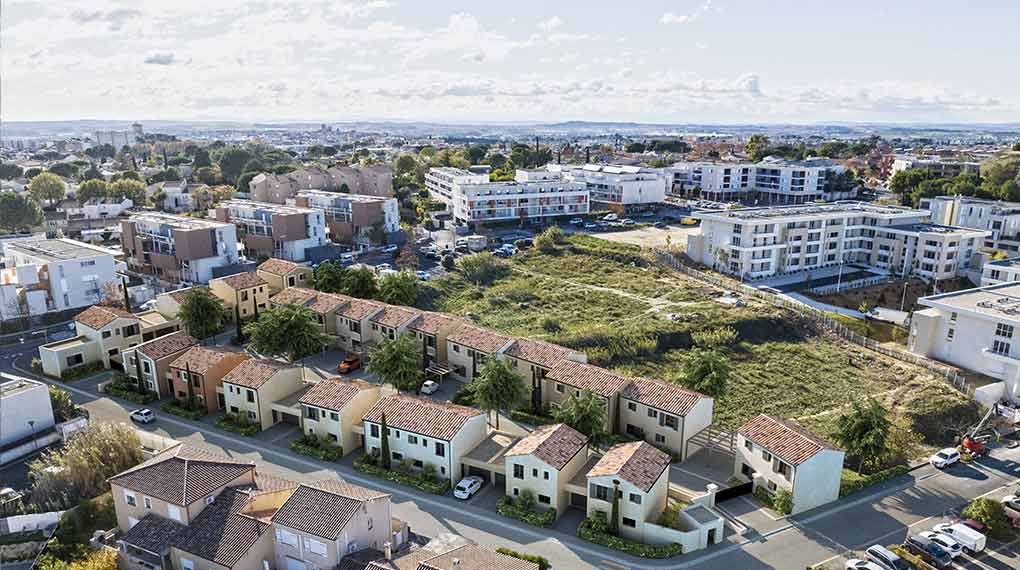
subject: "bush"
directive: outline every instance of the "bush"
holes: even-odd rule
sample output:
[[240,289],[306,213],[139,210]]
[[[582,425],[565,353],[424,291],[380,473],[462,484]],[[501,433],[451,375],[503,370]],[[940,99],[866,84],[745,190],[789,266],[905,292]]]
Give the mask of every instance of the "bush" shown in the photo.
[[666,545],[650,545],[623,538],[609,533],[606,514],[600,511],[596,511],[589,517],[582,522],[577,531],[577,536],[585,540],[632,555],[644,558],[662,559],[677,556],[683,553],[682,545],[678,543],[673,543]]
[[37,374],[42,375],[43,371],[41,360],[39,357],[33,357],[31,361],[30,367],[31,371]]
[[526,423],[537,426],[553,424],[557,423],[547,408],[543,408],[538,414],[536,414],[527,409],[519,409],[511,410],[510,414],[510,418],[515,421]]
[[963,517],[972,519],[984,524],[991,536],[998,540],[1008,540],[1011,528],[1010,521],[1005,512],[1005,507],[1001,502],[988,498],[973,499],[962,512]]
[[499,498],[497,502],[496,509],[500,515],[522,521],[537,526],[545,528],[551,527],[556,521],[556,510],[551,508],[543,511],[534,511],[534,496],[532,493],[530,504],[525,501],[525,493],[530,493],[530,490],[525,490],[515,503],[509,496],[504,495]]
[[65,370],[61,375],[61,380],[67,382],[74,382],[81,379],[98,373],[104,370],[104,366],[102,361],[97,361]]
[[898,465],[866,476],[862,476],[856,472],[844,468],[839,495],[841,498],[851,494],[862,489],[904,474],[908,473],[910,469],[907,465]]
[[738,338],[738,332],[733,328],[729,326],[723,326],[702,331],[695,332],[691,335],[694,342],[697,346],[704,348],[720,348],[730,346],[737,342]]
[[555,318],[551,317],[546,317],[542,319],[541,324],[542,329],[548,332],[553,333],[561,331],[562,327],[559,320]]
[[934,570],[933,567],[901,545],[889,545],[888,549],[899,556],[917,570]]
[[165,412],[192,420],[198,420],[206,414],[205,410],[197,407],[189,407],[181,404],[175,400],[166,403],[161,406],[161,410]]
[[152,402],[158,400],[158,395],[153,392],[147,391],[144,394],[139,392],[135,383],[128,377],[122,373],[116,373],[111,381],[104,385],[102,390],[105,394],[127,400],[137,404],[147,404]]
[[784,515],[788,515],[792,510],[792,496],[789,491],[783,489],[779,489],[774,493],[769,493],[765,487],[761,486],[754,487],[752,495],[762,505]]
[[487,252],[463,257],[457,261],[456,265],[466,281],[478,285],[487,285],[507,275],[510,270],[509,264]]
[[540,556],[522,553],[515,551],[505,547],[498,547],[495,552],[523,560],[532,562],[539,565],[539,570],[551,570],[551,564],[548,559]]
[[216,425],[222,429],[247,436],[252,436],[260,431],[260,425],[250,421],[245,417],[238,414],[227,413],[223,417],[216,420]]
[[342,458],[343,452],[341,447],[331,445],[330,440],[324,437],[320,438],[310,434],[305,434],[290,444],[290,448],[295,452],[314,457],[324,461],[336,462]]
[[456,391],[452,398],[452,402],[459,405],[470,406],[474,406],[474,396],[470,384],[464,384]]
[[391,469],[386,469],[376,464],[376,459],[372,456],[365,454],[353,463],[354,468],[365,473],[404,485],[413,487],[432,494],[441,495],[449,491],[450,487],[450,480],[438,479],[435,475],[434,467],[427,465],[425,469],[417,473],[411,472],[402,467],[398,467]]

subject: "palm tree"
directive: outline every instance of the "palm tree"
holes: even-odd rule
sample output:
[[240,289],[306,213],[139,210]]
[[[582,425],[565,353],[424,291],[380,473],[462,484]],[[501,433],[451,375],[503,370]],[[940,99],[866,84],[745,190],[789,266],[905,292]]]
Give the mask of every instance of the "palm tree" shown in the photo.
[[485,409],[491,417],[492,411],[497,411],[495,426],[499,430],[499,411],[511,409],[524,399],[526,390],[523,379],[511,369],[508,360],[490,357],[483,362],[478,373],[474,378],[471,384],[475,402]]

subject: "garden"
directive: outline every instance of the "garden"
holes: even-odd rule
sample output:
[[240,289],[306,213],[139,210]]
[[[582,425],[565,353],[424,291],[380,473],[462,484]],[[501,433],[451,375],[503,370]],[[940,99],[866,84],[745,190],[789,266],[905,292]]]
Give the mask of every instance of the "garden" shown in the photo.
[[113,378],[102,387],[102,393],[143,405],[158,400],[158,394],[147,390],[141,392],[138,387],[138,383],[122,372],[113,372]]
[[450,490],[450,481],[446,479],[440,479],[436,474],[435,467],[426,464],[422,469],[418,470],[411,466],[410,461],[391,464],[388,468],[382,465],[379,456],[364,454],[353,463],[354,468],[362,472],[403,485],[412,487],[431,494],[442,495]]
[[551,508],[543,510],[536,509],[537,505],[534,494],[530,489],[524,489],[515,500],[505,494],[498,499],[496,509],[500,515],[518,520],[537,526],[545,528],[551,527],[555,523],[557,516],[557,511]]
[[343,452],[342,448],[333,445],[327,437],[318,437],[312,434],[303,434],[302,436],[291,442],[290,447],[293,451],[325,461],[334,462],[338,461],[343,457]]
[[216,425],[222,429],[232,432],[247,436],[252,436],[259,432],[261,427],[256,423],[239,414],[227,413],[224,416],[216,420]]

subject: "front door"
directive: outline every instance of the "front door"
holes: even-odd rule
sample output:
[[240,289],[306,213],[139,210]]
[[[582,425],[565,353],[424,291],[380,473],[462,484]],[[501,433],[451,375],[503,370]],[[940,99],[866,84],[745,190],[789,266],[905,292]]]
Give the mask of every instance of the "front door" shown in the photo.
[[169,394],[172,398],[175,392],[174,387],[174,383],[172,378],[167,378],[168,395]]
[[223,409],[225,406],[225,398],[223,393],[219,393],[217,394],[218,400],[218,409]]

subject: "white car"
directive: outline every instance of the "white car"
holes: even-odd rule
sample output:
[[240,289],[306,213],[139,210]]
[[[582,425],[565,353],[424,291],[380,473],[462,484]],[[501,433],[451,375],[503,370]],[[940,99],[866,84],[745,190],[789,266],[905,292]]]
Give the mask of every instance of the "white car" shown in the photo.
[[941,523],[934,526],[931,531],[949,536],[959,543],[965,552],[970,553],[977,553],[983,551],[986,545],[986,536],[982,533],[962,523]]
[[382,248],[382,252],[385,253],[396,253],[399,249],[397,245],[389,245]]
[[148,424],[155,420],[155,417],[153,413],[150,409],[145,408],[143,409],[138,409],[130,412],[129,416],[131,420],[139,423]]
[[955,448],[944,448],[931,456],[929,461],[932,466],[938,469],[943,469],[959,461],[961,457],[959,451]]
[[873,562],[859,559],[849,559],[845,565],[845,570],[883,570],[883,568]]
[[375,266],[375,270],[377,273],[380,272],[394,269],[390,263],[381,263]]
[[1020,496],[1016,495],[1007,495],[1000,500],[1006,508],[1011,509],[1015,511],[1020,512]]
[[926,531],[918,533],[920,536],[927,539],[941,547],[950,554],[951,558],[955,558],[962,554],[962,545],[957,541],[948,535],[932,531]]
[[439,390],[439,384],[431,380],[427,380],[429,381],[424,382],[420,389],[421,393],[426,394],[432,394]]
[[427,281],[431,279],[431,275],[429,272],[421,270],[417,270],[416,274],[418,278],[419,279],[423,281]]
[[468,499],[480,489],[483,483],[483,478],[476,476],[469,476],[462,479],[456,486],[453,493],[456,498],[466,500]]
[[614,213],[611,213],[603,217],[604,222],[605,221],[615,221],[619,219],[618,215]]

